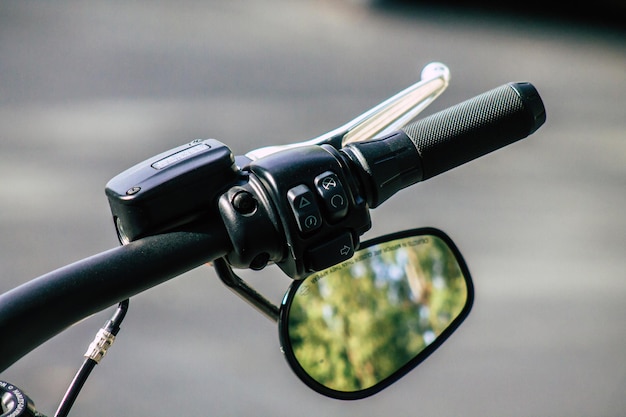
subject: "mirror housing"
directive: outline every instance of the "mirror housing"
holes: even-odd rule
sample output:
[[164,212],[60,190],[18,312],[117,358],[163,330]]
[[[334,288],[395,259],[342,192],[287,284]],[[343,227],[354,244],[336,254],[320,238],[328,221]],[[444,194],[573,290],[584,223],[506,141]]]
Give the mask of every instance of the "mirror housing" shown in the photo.
[[346,400],[359,399],[375,394],[399,379],[423,361],[447,339],[468,315],[473,302],[473,286],[469,271],[458,249],[446,234],[435,228],[423,228],[396,233],[365,242],[351,259],[293,283],[283,298],[279,315],[279,333],[281,348],[289,364],[298,377],[312,389],[329,397]]

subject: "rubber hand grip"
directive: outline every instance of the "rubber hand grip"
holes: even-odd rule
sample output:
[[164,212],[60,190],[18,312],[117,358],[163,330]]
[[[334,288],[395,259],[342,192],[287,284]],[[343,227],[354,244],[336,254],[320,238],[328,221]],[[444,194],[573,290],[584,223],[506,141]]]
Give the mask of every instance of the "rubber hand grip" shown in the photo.
[[529,82],[506,84],[409,125],[402,129],[415,146],[421,158],[422,181],[526,137],[538,129],[546,120],[545,108],[537,91]]
[[427,179],[526,137],[538,129],[546,120],[545,109],[537,91],[530,83],[509,83],[411,124],[400,130],[387,136],[366,141],[349,144],[341,150],[352,162],[370,208],[375,208],[398,191],[417,182]]

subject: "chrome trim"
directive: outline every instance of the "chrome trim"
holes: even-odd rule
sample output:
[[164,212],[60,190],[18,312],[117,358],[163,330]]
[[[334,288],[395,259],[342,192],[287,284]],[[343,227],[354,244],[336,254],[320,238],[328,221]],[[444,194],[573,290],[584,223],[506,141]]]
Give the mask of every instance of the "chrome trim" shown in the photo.
[[253,161],[274,153],[291,148],[313,145],[331,144],[341,138],[341,146],[352,143],[366,140],[391,133],[405,126],[429,105],[447,88],[450,78],[450,71],[446,65],[438,62],[434,62],[425,66],[421,72],[421,80],[369,110],[342,126],[336,129],[311,140],[293,144],[265,147],[248,152],[245,156]]

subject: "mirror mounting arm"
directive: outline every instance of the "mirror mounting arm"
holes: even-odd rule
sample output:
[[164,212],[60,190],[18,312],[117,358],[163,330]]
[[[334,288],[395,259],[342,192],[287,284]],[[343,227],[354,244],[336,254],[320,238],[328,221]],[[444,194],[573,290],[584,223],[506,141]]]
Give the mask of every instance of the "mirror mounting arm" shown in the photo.
[[277,323],[279,315],[279,307],[274,304],[250,286],[242,279],[236,275],[228,263],[225,258],[219,258],[213,261],[213,266],[218,276],[226,286],[272,321]]

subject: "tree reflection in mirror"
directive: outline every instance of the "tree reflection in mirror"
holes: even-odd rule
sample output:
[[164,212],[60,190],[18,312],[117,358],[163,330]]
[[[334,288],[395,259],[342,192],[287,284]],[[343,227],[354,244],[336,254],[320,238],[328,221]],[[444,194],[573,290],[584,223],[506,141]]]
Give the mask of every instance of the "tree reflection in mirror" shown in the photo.
[[460,253],[450,238],[438,229],[424,228],[393,234],[363,244],[350,260],[309,276],[303,280],[294,282],[284,297],[280,313],[279,330],[282,349],[291,367],[300,378],[312,388],[327,396],[343,399],[363,398],[381,390],[411,370],[437,348],[458,326],[469,313],[473,299],[473,288],[469,272]]

